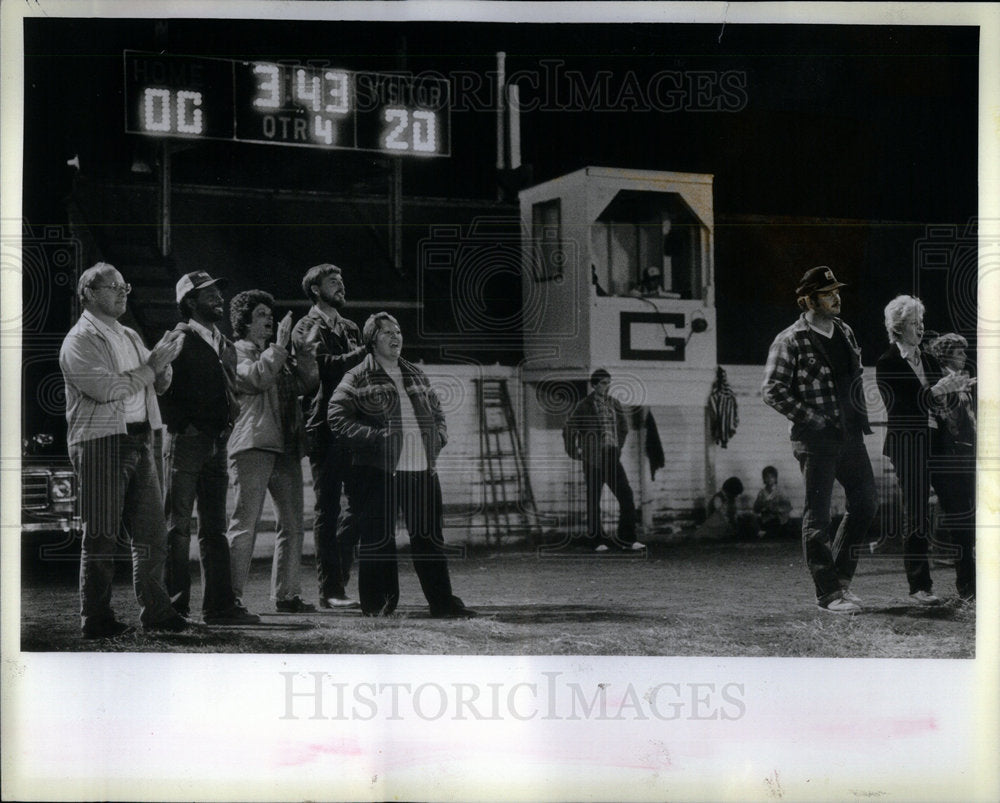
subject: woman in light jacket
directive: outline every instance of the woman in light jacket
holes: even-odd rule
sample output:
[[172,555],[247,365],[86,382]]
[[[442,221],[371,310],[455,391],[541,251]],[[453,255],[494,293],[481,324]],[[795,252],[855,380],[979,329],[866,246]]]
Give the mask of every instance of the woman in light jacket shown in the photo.
[[236,388],[241,409],[228,443],[230,466],[236,492],[235,507],[227,535],[230,547],[232,584],[237,597],[241,597],[248,577],[255,543],[257,525],[268,490],[273,498],[277,514],[277,530],[272,570],[271,593],[278,612],[300,613],[314,611],[316,606],[302,601],[299,575],[303,540],[303,483],[301,462],[304,451],[304,424],[297,396],[314,390],[317,383],[316,365],[309,355],[291,355],[289,348],[292,320],[290,311],[278,324],[275,342],[268,345],[274,329],[274,298],[260,289],[237,293],[229,306],[238,359]]

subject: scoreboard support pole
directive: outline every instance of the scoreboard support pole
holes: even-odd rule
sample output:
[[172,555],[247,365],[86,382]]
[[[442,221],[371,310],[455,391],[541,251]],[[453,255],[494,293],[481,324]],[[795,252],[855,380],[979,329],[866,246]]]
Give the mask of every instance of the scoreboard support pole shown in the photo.
[[169,143],[161,140],[160,147],[160,173],[159,196],[159,248],[162,257],[169,257],[172,249],[171,236],[171,148]]
[[404,275],[403,260],[403,204],[402,159],[398,157],[390,157],[390,172],[389,195],[390,216],[389,237],[390,251],[393,267],[400,276]]
[[[398,157],[390,157],[390,250],[393,267],[399,276],[404,275],[403,262],[402,228],[403,222],[403,193],[402,160]],[[405,35],[399,38],[396,56],[396,68],[401,71],[405,71],[407,64],[407,43]]]

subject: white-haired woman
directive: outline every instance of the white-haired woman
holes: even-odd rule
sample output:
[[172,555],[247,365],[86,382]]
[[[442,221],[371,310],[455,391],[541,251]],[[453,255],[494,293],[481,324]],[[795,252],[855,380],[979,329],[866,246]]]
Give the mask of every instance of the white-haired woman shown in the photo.
[[945,375],[937,359],[920,347],[924,330],[923,320],[925,308],[919,298],[900,294],[885,307],[884,316],[890,347],[876,362],[877,384],[887,412],[887,431],[882,453],[891,460],[898,481],[903,507],[904,566],[912,599],[920,605],[937,605],[941,601],[933,592],[928,557],[928,541],[932,534],[929,513],[929,502],[931,482],[932,433],[939,427],[938,420],[948,394],[966,391],[971,387],[971,380],[958,374]]

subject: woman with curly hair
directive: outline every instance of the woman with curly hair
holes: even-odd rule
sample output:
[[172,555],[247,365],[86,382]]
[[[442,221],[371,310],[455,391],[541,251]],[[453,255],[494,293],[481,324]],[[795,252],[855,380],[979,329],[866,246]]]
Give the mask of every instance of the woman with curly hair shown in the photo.
[[248,577],[256,536],[256,529],[266,493],[270,491],[277,513],[277,531],[272,569],[271,594],[278,612],[300,613],[314,611],[316,607],[302,600],[299,576],[303,539],[303,483],[301,462],[304,451],[304,424],[297,396],[315,389],[317,382],[316,366],[309,355],[293,355],[289,347],[292,324],[291,312],[287,313],[274,331],[274,298],[263,290],[250,290],[237,294],[230,303],[230,317],[238,355],[236,388],[241,409],[228,444],[230,463],[236,494],[235,507],[227,534],[230,547],[233,590],[241,597]]
[[[966,390],[947,394],[938,417],[938,427],[932,442],[935,457],[932,480],[943,515],[938,538],[955,548],[956,585],[960,596],[966,602],[974,601],[976,585],[974,555],[975,511],[975,454],[977,427],[974,396],[971,385]],[[927,350],[938,359],[945,375],[956,374],[969,380],[966,364],[967,339],[955,333],[947,333],[936,338],[927,345]]]

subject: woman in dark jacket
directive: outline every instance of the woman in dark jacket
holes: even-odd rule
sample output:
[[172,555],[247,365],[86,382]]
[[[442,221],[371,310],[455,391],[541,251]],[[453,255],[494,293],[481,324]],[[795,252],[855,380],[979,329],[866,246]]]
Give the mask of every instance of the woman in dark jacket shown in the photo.
[[396,510],[401,508],[407,527],[415,569],[433,618],[469,618],[477,615],[452,593],[443,540],[441,488],[435,468],[436,458],[448,439],[445,421],[438,399],[424,372],[400,357],[403,339],[397,320],[385,311],[370,316],[361,332],[369,353],[360,364],[348,372],[331,397],[327,422],[335,436],[341,439],[352,456],[356,482],[360,544],[358,560],[359,596],[364,615],[390,615],[400,601],[395,539]]
[[920,347],[923,334],[924,304],[917,298],[901,294],[885,307],[885,323],[891,346],[876,362],[876,379],[887,413],[887,429],[883,452],[892,462],[902,497],[904,562],[911,598],[920,605],[937,605],[941,600],[933,594],[928,557],[928,541],[932,534],[929,501],[932,477],[931,460],[945,398],[948,394],[966,391],[971,387],[970,380],[957,374],[944,375],[936,358]]
[[[932,438],[932,448],[935,456],[932,480],[943,515],[939,537],[957,551],[955,562],[957,591],[964,601],[971,602],[975,599],[976,585],[974,552],[975,530],[975,457],[977,426],[974,394],[971,387],[963,391],[949,393],[944,398],[943,410],[938,419],[936,437]],[[950,333],[937,337],[926,349],[938,359],[945,375],[953,373],[969,378],[966,368],[966,350],[969,343],[961,335]]]

